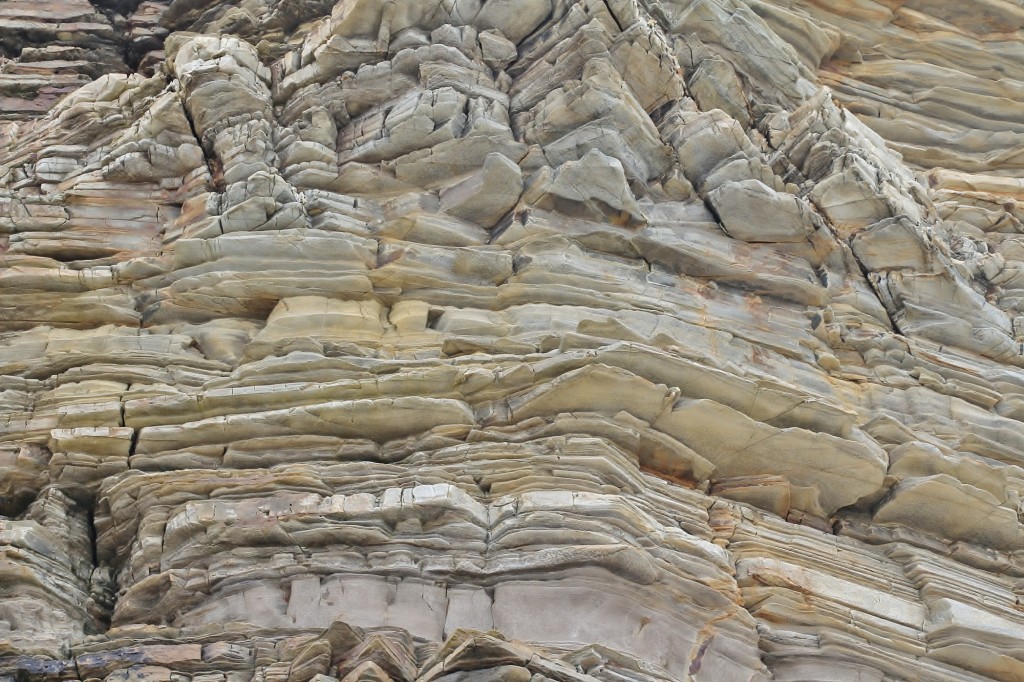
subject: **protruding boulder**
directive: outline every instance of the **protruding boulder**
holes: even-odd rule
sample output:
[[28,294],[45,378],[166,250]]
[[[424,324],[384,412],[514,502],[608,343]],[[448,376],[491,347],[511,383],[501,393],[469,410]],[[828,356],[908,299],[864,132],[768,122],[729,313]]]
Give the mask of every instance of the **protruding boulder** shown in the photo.
[[802,242],[807,240],[815,230],[813,210],[798,198],[789,194],[776,192],[757,179],[726,183],[708,194],[708,201],[718,217],[724,230],[733,238],[748,242]]
[[522,173],[518,165],[501,154],[495,153],[487,155],[480,171],[441,192],[441,210],[461,219],[487,228],[492,227],[510,210],[517,204],[523,189]]
[[596,150],[592,150],[578,161],[569,161],[554,169],[546,168],[531,177],[523,197],[524,202],[548,210],[553,210],[597,221],[606,220],[617,225],[634,227],[643,225],[646,221],[626,180],[622,165],[619,161]]

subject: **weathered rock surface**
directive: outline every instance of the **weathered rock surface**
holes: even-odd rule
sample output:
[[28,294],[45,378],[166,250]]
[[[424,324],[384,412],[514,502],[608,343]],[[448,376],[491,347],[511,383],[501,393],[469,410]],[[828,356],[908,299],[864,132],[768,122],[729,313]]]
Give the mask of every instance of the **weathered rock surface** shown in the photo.
[[244,0],[0,0],[0,682],[618,682],[626,680],[1024,680],[1024,11],[1014,2],[743,0]]

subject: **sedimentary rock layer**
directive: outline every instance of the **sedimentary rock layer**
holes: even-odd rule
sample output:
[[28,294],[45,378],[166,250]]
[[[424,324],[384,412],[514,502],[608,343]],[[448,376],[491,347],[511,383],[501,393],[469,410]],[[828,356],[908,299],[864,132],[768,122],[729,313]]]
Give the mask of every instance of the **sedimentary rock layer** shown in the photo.
[[688,680],[1024,680],[1024,526],[1024,35],[1024,11],[1014,2],[654,0],[180,0],[5,1],[0,3],[0,673],[2,682],[422,682]]

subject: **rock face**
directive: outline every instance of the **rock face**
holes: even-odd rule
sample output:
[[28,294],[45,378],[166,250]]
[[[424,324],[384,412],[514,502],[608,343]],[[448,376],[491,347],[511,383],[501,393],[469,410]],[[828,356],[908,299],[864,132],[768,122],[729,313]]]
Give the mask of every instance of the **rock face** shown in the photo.
[[1024,12],[1017,2],[762,0],[3,0],[0,15],[0,682],[486,682],[1024,680]]

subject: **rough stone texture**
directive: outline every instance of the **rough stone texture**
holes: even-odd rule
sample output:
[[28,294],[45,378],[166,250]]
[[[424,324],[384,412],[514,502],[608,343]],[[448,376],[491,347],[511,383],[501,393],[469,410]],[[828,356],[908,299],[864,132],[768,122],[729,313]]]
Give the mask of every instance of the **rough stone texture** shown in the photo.
[[1024,680],[1024,11],[1017,2],[766,0],[0,0],[0,682],[487,682]]

